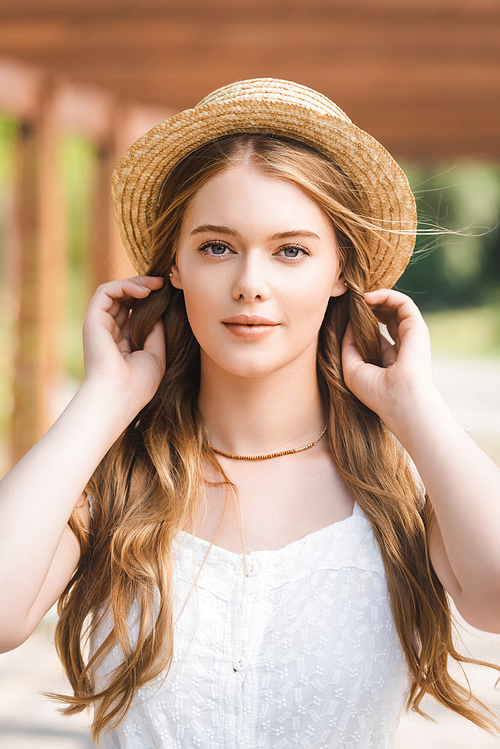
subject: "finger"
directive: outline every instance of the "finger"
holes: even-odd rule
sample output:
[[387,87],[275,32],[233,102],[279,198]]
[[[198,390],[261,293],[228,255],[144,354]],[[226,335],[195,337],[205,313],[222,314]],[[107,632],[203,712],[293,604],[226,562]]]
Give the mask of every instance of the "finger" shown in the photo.
[[381,343],[381,356],[382,366],[385,368],[389,367],[397,361],[397,346],[393,344],[384,336],[382,336]]
[[393,342],[397,342],[399,338],[399,329],[398,324],[395,318],[391,318],[386,324],[387,330]]
[[430,343],[429,332],[424,320],[418,308],[410,298],[404,294],[391,290],[381,289],[365,294],[366,301],[379,321],[387,325],[388,330],[395,343],[398,359],[401,355],[417,369],[423,366],[430,368]]
[[119,328],[125,324],[130,310],[135,300],[148,297],[152,291],[161,288],[164,282],[161,277],[138,276],[138,277],[109,282],[98,287],[90,303],[84,323],[84,331],[96,325],[105,327],[112,335],[115,341],[119,335],[115,325]]
[[342,342],[342,363],[344,379],[346,385],[354,394],[359,399],[369,407],[373,409],[374,404],[373,399],[373,381],[379,376],[380,368],[374,365],[364,362],[359,352],[355,343],[351,322],[349,322]]
[[166,358],[165,335],[163,322],[160,317],[155,323],[151,331],[146,338],[144,345],[144,351],[145,351],[154,355],[158,358],[164,368],[166,364]]
[[115,327],[113,336],[119,350],[123,353],[130,353],[131,351],[130,336],[129,332],[130,318],[127,319],[122,329]]
[[356,367],[364,363],[356,345],[351,322],[349,320],[342,342],[342,362],[344,373],[348,371],[352,372]]
[[138,276],[133,278],[123,279],[106,283],[99,286],[95,294],[96,298],[105,301],[105,309],[112,314],[117,314],[120,304],[130,304],[133,300],[147,297],[152,291],[157,290],[162,287],[165,280],[161,277]]
[[365,295],[367,303],[370,307],[379,321],[386,325],[389,333],[398,346],[403,345],[403,340],[407,343],[416,344],[418,338],[422,338],[422,342],[428,343],[428,329],[418,308],[410,297],[392,290],[382,289],[374,292],[370,292]]
[[105,311],[115,318],[123,309],[128,314],[133,305],[137,298],[138,297],[130,297],[125,298],[113,299],[111,305]]
[[125,305],[120,305],[120,309],[118,311],[116,315],[114,315],[115,321],[117,326],[122,329],[127,322],[130,315],[130,311]]
[[127,281],[132,281],[138,284],[146,287],[152,290],[156,290],[162,287],[164,283],[165,279],[161,276],[138,275],[124,280]]
[[387,289],[380,289],[365,294],[365,300],[376,316],[379,321],[387,325],[389,321],[395,318],[398,325],[404,320],[408,318],[422,318],[418,308],[411,298],[406,295],[396,291]]

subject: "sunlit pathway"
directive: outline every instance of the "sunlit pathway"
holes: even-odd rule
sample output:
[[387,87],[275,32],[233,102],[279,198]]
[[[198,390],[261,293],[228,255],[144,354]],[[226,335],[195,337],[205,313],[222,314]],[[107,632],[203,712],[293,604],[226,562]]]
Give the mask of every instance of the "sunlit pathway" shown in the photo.
[[[441,706],[432,699],[422,701],[422,710],[438,722],[434,723],[414,713],[405,714],[401,721],[397,737],[396,749],[500,749],[500,736],[492,736],[461,717]],[[460,625],[458,629],[463,645],[457,637],[456,643],[458,651],[485,661],[500,665],[500,636],[478,631],[466,624],[456,615]],[[500,688],[495,689],[495,683],[500,673],[492,669],[476,666],[467,666],[467,673],[473,692],[489,707],[500,711]],[[466,682],[459,668],[453,667],[452,672],[454,677],[466,687]]]
[[470,431],[473,437],[500,462],[500,359],[472,359],[440,356],[434,358],[433,374],[435,383],[449,407],[463,426]]
[[56,691],[68,691],[67,684],[63,678],[62,669],[56,656],[52,637],[54,616],[49,614],[29,640],[16,650],[0,656],[0,749],[90,749],[93,745],[88,737],[88,719],[80,716],[68,718],[60,714],[55,703],[41,695],[41,690]]

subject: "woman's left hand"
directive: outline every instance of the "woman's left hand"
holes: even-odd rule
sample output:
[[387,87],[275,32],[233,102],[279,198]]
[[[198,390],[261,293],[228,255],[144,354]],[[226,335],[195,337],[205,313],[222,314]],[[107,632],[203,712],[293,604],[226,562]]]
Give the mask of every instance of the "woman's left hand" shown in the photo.
[[342,360],[345,383],[358,399],[375,412],[390,426],[397,420],[403,406],[408,405],[415,392],[432,386],[430,340],[427,327],[416,305],[407,295],[386,288],[366,293],[365,300],[374,313],[378,321],[386,325],[389,334],[395,343],[391,343],[384,335],[382,343],[382,366],[371,365],[363,361],[355,344],[351,323],[348,324],[342,343]]
[[363,361],[354,343],[352,329],[349,325],[343,340],[342,357],[346,385],[362,402],[379,415],[413,459],[435,512],[429,534],[429,551],[434,570],[453,599],[462,617],[473,626],[489,632],[500,632],[500,549],[498,541],[500,534],[500,470],[464,431],[449,410],[432,382],[429,333],[418,309],[411,299],[399,292],[383,289],[366,294],[366,301],[380,322],[386,324],[394,343],[384,342],[382,366],[374,366]]

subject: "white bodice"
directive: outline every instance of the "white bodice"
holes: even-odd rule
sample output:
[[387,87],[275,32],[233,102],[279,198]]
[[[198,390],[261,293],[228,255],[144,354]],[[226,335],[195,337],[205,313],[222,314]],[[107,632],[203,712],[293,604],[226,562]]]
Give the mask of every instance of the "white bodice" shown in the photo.
[[[257,551],[246,555],[246,573],[242,556],[213,545],[205,559],[210,543],[183,532],[176,538],[175,620],[175,653],[171,671],[139,689],[122,724],[103,738],[103,749],[327,749],[388,749],[394,746],[394,737],[409,685],[408,669],[393,621],[383,564],[370,525],[357,504],[351,517],[310,534],[278,550]],[[105,685],[105,674],[119,663],[120,654],[116,648],[98,674],[97,687]],[[106,625],[94,635],[95,643],[103,641]],[[192,585],[201,565],[196,590]]]

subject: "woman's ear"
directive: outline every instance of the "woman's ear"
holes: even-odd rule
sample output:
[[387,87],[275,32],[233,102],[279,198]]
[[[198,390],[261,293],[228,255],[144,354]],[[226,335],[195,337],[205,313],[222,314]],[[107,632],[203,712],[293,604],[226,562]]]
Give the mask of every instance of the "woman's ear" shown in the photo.
[[170,282],[175,288],[182,289],[182,285],[181,276],[178,267],[174,263],[171,267],[169,274],[169,278]]
[[342,295],[347,291],[348,287],[346,282],[345,282],[343,274],[341,273],[334,283],[331,292],[330,297],[338,297]]

